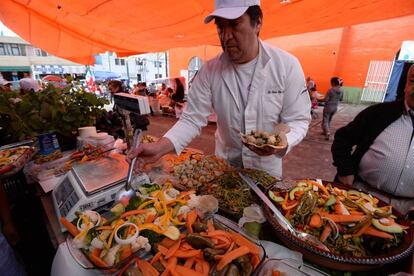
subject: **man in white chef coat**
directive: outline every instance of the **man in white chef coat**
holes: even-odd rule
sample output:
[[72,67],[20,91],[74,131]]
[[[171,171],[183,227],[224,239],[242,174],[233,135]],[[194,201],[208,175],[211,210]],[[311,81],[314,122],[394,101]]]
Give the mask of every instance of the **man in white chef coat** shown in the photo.
[[[129,154],[129,159],[138,155],[138,164],[152,163],[169,152],[180,153],[201,131],[208,123],[207,119],[213,109],[217,115],[216,147],[215,154],[225,159],[233,166],[262,169],[275,176],[282,176],[282,157],[305,137],[310,121],[310,99],[307,91],[304,74],[297,59],[289,53],[263,43],[259,38],[259,33],[262,26],[263,18],[259,0],[215,0],[215,11],[205,18],[204,22],[208,23],[214,19],[223,50],[222,54],[206,62],[199,71],[190,89],[187,106],[179,120],[157,143],[141,145]],[[262,150],[244,146],[240,139],[240,132],[265,131],[272,133],[280,122],[287,124],[291,130],[287,134],[288,147],[281,149]]]

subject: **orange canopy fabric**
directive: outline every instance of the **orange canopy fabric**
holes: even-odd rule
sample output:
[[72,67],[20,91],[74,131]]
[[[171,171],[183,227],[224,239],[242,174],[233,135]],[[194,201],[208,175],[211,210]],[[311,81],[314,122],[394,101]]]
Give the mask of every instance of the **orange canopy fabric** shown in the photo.
[[[1,0],[0,19],[4,24],[28,42],[54,55],[82,64],[94,64],[93,55],[107,51],[115,52],[120,56],[161,51],[177,47],[184,47],[202,45],[219,45],[214,22],[207,25],[203,23],[204,17],[213,10],[214,0],[50,0]],[[262,39],[286,35],[302,33],[347,26],[414,14],[414,0],[408,0],[291,0],[287,3],[282,3],[278,0],[261,0],[264,16],[264,25],[260,35]]]

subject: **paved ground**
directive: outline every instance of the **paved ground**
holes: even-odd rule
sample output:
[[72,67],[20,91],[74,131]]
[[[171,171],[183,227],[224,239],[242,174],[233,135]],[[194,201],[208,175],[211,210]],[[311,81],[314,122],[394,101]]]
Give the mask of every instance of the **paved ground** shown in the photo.
[[[321,133],[321,129],[322,113],[323,107],[319,107],[316,111],[318,118],[314,119],[311,124],[307,135],[304,140],[289,153],[284,159],[283,165],[284,177],[296,178],[307,177],[316,177],[328,180],[333,180],[336,171],[332,164],[332,159],[330,150],[332,141],[325,141],[325,137]],[[365,106],[347,105],[341,105],[338,112],[335,115],[332,122],[332,128],[331,133],[334,134],[337,129],[345,125],[353,119]],[[189,146],[202,150],[207,154],[214,154],[214,133],[216,129],[216,124],[210,124],[202,130],[202,134],[193,141]],[[161,116],[151,116],[148,134],[157,136],[161,136],[176,122],[176,118]]]

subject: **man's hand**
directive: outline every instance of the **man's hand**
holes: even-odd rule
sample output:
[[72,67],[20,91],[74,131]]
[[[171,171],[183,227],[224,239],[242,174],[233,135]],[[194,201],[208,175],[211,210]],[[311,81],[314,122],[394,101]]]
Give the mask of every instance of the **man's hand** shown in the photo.
[[136,167],[142,169],[146,164],[153,163],[157,161],[164,155],[170,152],[174,151],[174,147],[172,143],[169,139],[165,138],[161,138],[158,142],[152,143],[140,144],[139,147],[130,151],[127,156],[127,162],[130,163],[133,158],[137,156],[137,163]]
[[349,185],[352,185],[354,181],[354,175],[349,175],[345,176],[338,176],[338,179],[341,183]]
[[19,242],[20,238],[20,237],[16,228],[13,223],[14,222],[6,222],[8,223],[4,223],[2,230],[3,233],[6,238],[12,247],[13,246],[14,246]]

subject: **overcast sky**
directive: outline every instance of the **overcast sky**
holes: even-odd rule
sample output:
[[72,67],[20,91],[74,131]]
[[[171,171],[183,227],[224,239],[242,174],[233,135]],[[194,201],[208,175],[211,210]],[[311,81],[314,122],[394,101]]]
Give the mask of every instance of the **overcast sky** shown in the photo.
[[0,33],[1,33],[6,36],[17,36],[16,34],[9,29],[0,21]]

